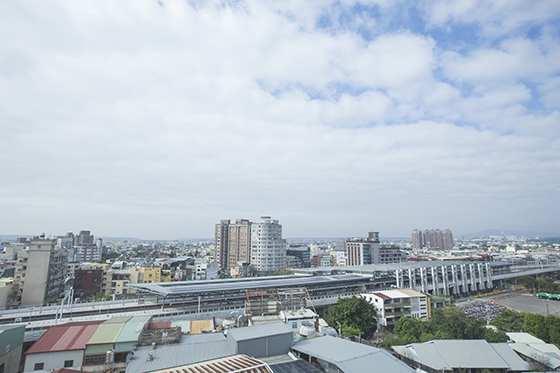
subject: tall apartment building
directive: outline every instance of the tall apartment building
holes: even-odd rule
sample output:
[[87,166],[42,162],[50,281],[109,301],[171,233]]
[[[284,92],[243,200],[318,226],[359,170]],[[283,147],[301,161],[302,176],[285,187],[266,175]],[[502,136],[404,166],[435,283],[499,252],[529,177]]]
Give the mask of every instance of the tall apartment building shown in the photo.
[[79,246],[89,245],[93,245],[94,243],[94,236],[90,234],[91,232],[89,231],[84,230],[80,231],[79,235],[75,236],[75,238],[74,245]]
[[237,219],[233,224],[228,220],[221,220],[219,224],[216,224],[215,229],[214,262],[217,263],[219,268],[223,270],[229,269],[237,267],[239,262],[243,262],[247,263],[250,261],[251,243],[251,221],[244,219]]
[[86,297],[90,295],[96,295],[102,293],[103,286],[104,272],[103,268],[80,268],[75,271],[74,290],[77,297]]
[[303,268],[308,268],[311,266],[310,249],[310,248],[306,246],[304,247],[288,247],[286,252],[288,257],[289,256],[290,256],[298,258],[301,264],[302,269]]
[[215,237],[213,258],[213,262],[218,264],[219,269],[223,269],[227,267],[227,256],[228,240],[228,236],[230,220],[221,220],[220,223],[215,225]]
[[286,240],[282,238],[282,226],[275,220],[268,216],[263,216],[260,223],[253,223],[251,226],[251,263],[258,275],[270,275],[279,270],[286,269],[287,264],[286,251]]
[[417,229],[412,230],[412,245],[413,249],[422,249],[424,248],[440,250],[451,250],[454,244],[452,232],[448,229],[442,231],[439,229],[425,229],[423,232]]
[[78,246],[74,246],[69,250],[68,261],[71,262],[77,262],[81,263],[88,262],[100,262],[102,257],[102,248],[94,244],[89,244],[87,245]]
[[14,292],[12,296],[15,302],[23,306],[43,304],[57,298],[64,292],[64,288],[67,270],[67,254],[65,250],[56,245],[56,239],[48,239],[43,236],[31,239],[29,248],[26,252],[18,253],[17,263],[14,282]]
[[350,238],[346,240],[346,265],[350,266],[354,266],[374,264],[385,264],[402,262],[407,260],[406,254],[397,247],[391,246],[380,245],[379,232],[369,232],[367,238]]

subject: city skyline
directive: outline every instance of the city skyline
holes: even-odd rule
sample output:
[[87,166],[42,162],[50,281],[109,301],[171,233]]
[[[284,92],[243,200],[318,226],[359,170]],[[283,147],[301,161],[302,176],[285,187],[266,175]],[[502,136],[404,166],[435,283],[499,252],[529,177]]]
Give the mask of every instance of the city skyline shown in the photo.
[[557,212],[560,208],[560,30],[558,2],[429,1],[418,5],[388,1],[278,2],[186,2],[180,1],[70,2],[61,0],[47,3],[4,2],[0,4],[0,98],[0,235],[61,234],[73,229],[89,229],[99,237],[129,236],[144,239],[174,239],[184,237],[213,237],[215,224],[225,216],[254,220],[267,214],[282,222],[284,237],[360,237],[364,232],[377,231],[384,237],[408,237],[414,228],[449,228],[456,236],[492,229],[559,233]]

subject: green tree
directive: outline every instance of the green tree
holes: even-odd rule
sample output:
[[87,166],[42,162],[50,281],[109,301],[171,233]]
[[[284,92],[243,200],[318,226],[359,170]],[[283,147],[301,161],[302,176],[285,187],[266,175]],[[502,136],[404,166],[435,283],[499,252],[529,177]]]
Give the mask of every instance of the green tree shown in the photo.
[[544,316],[539,314],[527,314],[524,319],[523,328],[524,331],[533,335],[539,338],[548,343],[549,341],[549,335]]
[[330,307],[329,306],[325,320],[329,325],[339,331],[339,324],[343,329],[347,327],[353,328],[367,338],[371,336],[375,332],[377,324],[375,318],[376,314],[374,306],[364,298],[354,296],[350,298],[339,298],[338,303]]
[[[459,308],[452,305],[445,306],[447,307],[434,310],[430,324],[430,329],[437,339],[468,339],[466,332],[470,321]],[[469,334],[473,334],[471,330]]]
[[539,290],[542,290],[548,292],[553,292],[557,290],[558,288],[557,284],[555,284],[553,280],[549,278],[545,277],[540,277],[536,279],[536,280]]
[[421,341],[421,336],[425,334],[427,330],[424,324],[421,320],[405,317],[400,317],[396,322],[394,327],[394,331],[400,339],[401,337],[408,342],[406,343],[415,343]]
[[503,343],[507,342],[509,338],[507,336],[504,332],[499,331],[495,331],[487,327],[484,334],[484,338],[487,342],[492,343]]
[[499,329],[506,332],[517,332],[523,330],[523,326],[525,315],[528,313],[517,313],[510,310],[504,310],[499,313],[494,320],[491,321],[491,324],[495,326]]
[[526,287],[525,288],[529,290],[533,290],[533,288],[538,288],[537,283],[535,278],[531,276],[523,276],[519,278],[518,278],[517,282],[522,285]]

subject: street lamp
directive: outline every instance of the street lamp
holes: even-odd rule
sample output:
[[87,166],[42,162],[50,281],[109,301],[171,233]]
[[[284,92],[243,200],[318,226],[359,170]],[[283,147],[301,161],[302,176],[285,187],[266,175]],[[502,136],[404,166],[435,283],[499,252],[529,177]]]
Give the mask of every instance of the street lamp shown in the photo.
[[336,322],[337,325],[338,323],[339,329],[339,338],[340,338],[342,337],[341,332],[341,325],[338,321],[334,321]]

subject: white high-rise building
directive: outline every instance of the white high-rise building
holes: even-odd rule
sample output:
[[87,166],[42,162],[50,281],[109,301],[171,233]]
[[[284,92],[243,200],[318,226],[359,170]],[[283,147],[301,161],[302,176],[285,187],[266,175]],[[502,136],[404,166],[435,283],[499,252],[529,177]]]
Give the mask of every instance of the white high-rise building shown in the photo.
[[286,248],[286,240],[282,238],[282,226],[278,224],[278,220],[274,220],[267,216],[263,216],[260,223],[253,223],[251,226],[251,264],[254,268],[257,274],[262,275],[270,275],[279,270],[286,269],[287,265]]

